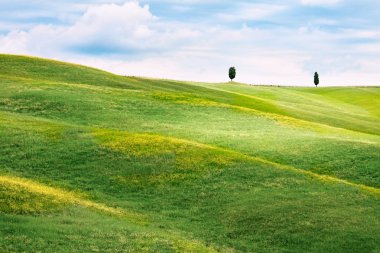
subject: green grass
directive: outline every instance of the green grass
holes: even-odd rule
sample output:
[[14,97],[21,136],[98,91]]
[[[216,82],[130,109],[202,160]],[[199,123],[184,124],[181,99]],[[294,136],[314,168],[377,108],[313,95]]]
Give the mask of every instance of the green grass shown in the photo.
[[238,84],[213,84],[182,82],[118,76],[91,68],[36,58],[6,55],[0,55],[0,252],[291,252],[380,252],[380,89],[376,87],[306,88],[249,86]]

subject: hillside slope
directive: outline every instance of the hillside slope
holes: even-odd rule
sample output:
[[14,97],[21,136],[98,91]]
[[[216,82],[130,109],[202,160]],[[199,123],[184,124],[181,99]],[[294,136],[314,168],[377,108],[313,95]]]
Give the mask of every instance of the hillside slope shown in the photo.
[[240,252],[254,251],[263,252],[294,251],[367,252],[380,250],[380,89],[376,87],[310,88],[264,87],[235,84],[206,84],[116,76],[96,69],[48,60],[0,54],[0,251],[43,251],[66,252],[88,251],[119,252],[131,251]]

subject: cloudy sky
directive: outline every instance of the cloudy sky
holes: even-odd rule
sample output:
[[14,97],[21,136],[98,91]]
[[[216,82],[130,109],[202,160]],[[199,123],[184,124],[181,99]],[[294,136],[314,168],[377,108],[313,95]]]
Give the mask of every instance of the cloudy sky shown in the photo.
[[380,85],[380,0],[276,0],[272,1],[256,0],[249,1],[199,0],[143,0],[137,1],[119,0],[0,0],[0,53],[7,53],[33,55],[84,64],[104,69],[118,74],[187,80],[219,82],[228,80],[228,68],[234,65],[237,69],[237,81],[259,84],[312,85],[314,71],[319,72],[322,85]]

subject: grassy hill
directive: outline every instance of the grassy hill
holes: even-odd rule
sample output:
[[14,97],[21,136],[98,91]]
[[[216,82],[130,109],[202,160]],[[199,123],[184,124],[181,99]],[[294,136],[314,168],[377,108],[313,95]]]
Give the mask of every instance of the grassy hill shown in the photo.
[[309,88],[248,86],[239,84],[211,84],[170,81],[118,76],[91,68],[43,59],[0,54],[0,252],[7,252],[219,252],[380,252],[380,87]]

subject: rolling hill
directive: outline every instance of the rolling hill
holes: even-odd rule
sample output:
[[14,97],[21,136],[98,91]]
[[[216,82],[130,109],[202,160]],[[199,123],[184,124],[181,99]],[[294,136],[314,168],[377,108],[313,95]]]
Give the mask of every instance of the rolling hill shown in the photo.
[[380,87],[349,87],[311,88],[250,86],[236,83],[209,84],[117,76],[97,69],[39,58],[9,55],[0,55],[0,252],[262,252],[380,252]]

